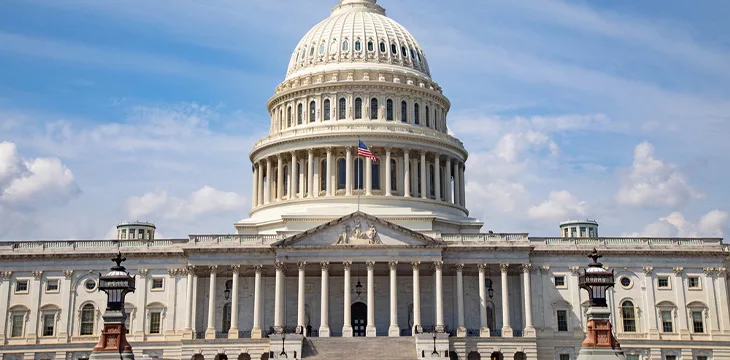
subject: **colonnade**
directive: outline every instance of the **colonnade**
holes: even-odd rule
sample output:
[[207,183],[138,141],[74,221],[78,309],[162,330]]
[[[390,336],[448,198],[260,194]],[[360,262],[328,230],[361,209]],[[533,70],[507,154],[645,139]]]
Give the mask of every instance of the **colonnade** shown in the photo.
[[[284,332],[287,325],[284,318],[285,299],[284,287],[286,264],[277,261],[274,265],[275,270],[274,331],[278,333]],[[318,332],[320,337],[329,337],[331,333],[329,325],[329,282],[330,262],[321,262],[320,327]],[[397,261],[390,261],[388,265],[390,278],[389,295],[390,324],[388,328],[388,336],[396,337],[401,335],[398,319]],[[437,261],[432,264],[435,288],[435,314],[433,322],[435,332],[445,332],[443,301],[443,261]],[[343,299],[344,303],[342,337],[353,337],[353,325],[351,321],[351,273],[352,261],[343,261]],[[264,266],[256,265],[254,278],[253,322],[251,332],[251,338],[260,338],[264,335],[261,323],[262,301],[262,288],[261,277]],[[375,262],[367,261],[367,314],[366,337],[376,337],[374,278]],[[304,334],[306,330],[305,315],[305,296],[306,262],[296,263],[298,276],[297,295],[297,315],[296,334]],[[510,264],[500,264],[502,293],[502,337],[513,337],[513,330],[510,321],[509,293],[508,274]],[[477,264],[479,280],[480,337],[490,337],[494,329],[490,329],[487,320],[487,301],[485,275],[488,264]],[[413,285],[413,334],[422,332],[420,289],[420,275],[421,261],[411,261]],[[467,336],[465,324],[463,271],[466,264],[455,264],[457,295],[457,337]],[[228,332],[228,338],[239,338],[238,319],[238,292],[240,265],[232,266],[232,288],[230,329],[220,329]],[[211,265],[210,270],[208,317],[205,339],[212,339],[216,338],[215,313],[217,265]],[[520,265],[522,270],[525,322],[525,330],[534,329],[532,322],[530,280],[531,264]],[[191,334],[194,315],[194,286],[188,286],[187,293],[185,319],[185,332]],[[197,283],[195,270],[191,268],[187,275],[188,285]]]
[[353,196],[359,194],[367,196],[397,196],[436,200],[465,207],[464,175],[465,167],[461,159],[432,151],[403,148],[396,149],[388,147],[371,149],[378,160],[374,161],[368,158],[356,157],[357,147],[310,149],[304,151],[293,151],[259,159],[253,164],[252,191],[252,208],[288,200],[337,196]]

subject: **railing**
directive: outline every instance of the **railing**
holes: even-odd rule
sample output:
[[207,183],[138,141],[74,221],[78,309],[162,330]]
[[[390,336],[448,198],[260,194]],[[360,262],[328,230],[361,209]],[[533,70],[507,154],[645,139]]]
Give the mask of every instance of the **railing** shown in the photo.
[[238,334],[241,339],[251,338],[251,331],[239,331]]
[[529,238],[533,242],[543,242],[548,246],[630,246],[653,247],[708,247],[721,245],[721,238],[646,238],[642,237],[636,238],[629,237],[621,238],[610,237],[590,238],[567,238],[555,237],[553,238]]
[[479,329],[467,329],[466,334],[467,337],[479,337],[481,334],[481,330]]
[[400,336],[412,336],[413,331],[412,330],[411,328],[402,328],[404,329],[400,329]]
[[452,234],[446,233],[441,235],[441,239],[446,242],[503,242],[528,241],[528,233],[486,233],[466,234],[456,233]]
[[490,329],[490,336],[493,337],[501,337],[502,335],[502,333],[501,329]]
[[[187,242],[183,239],[167,239],[165,240],[108,240],[58,241],[23,241],[11,243],[9,247],[14,251],[28,251],[65,250],[70,251],[88,249],[107,249],[112,248],[116,249],[127,248],[152,247],[170,247],[177,243],[180,244]],[[3,244],[0,244],[1,249]]]
[[229,234],[227,235],[190,235],[188,240],[192,243],[207,243],[230,244],[250,244],[254,243],[261,244],[269,244],[281,240],[280,235],[247,235]]
[[215,338],[218,339],[227,339],[228,337],[228,332],[218,331],[216,331],[215,334]]
[[513,337],[523,337],[523,331],[520,329],[514,329],[513,332]]
[[197,331],[199,332],[195,332],[195,339],[205,339],[205,331]]

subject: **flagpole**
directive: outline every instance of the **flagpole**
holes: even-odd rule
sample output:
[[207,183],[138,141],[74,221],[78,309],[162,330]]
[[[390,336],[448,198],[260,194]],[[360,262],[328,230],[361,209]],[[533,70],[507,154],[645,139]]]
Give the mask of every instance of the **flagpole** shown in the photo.
[[356,167],[356,176],[357,184],[356,188],[357,194],[357,210],[359,213],[360,209],[360,192],[358,188],[360,187],[359,170],[359,166],[357,165],[357,161],[360,161],[359,148],[360,139],[358,136],[358,140],[357,149],[358,149],[357,154],[357,160],[355,165]]

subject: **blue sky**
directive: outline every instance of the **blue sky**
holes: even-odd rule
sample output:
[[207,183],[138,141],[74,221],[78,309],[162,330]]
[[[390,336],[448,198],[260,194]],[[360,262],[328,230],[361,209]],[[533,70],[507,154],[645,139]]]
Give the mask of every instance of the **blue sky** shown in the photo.
[[[568,218],[597,218],[603,235],[690,236],[719,236],[730,231],[728,196],[730,112],[730,3],[723,1],[688,2],[684,1],[447,1],[379,0],[390,16],[410,30],[425,50],[434,77],[453,103],[448,119],[450,131],[464,142],[471,155],[467,163],[467,204],[473,216],[485,221],[485,231],[528,232],[535,236],[557,236],[557,223]],[[292,50],[307,30],[328,15],[336,0],[80,1],[5,1],[0,18],[0,239],[103,238],[122,219],[155,221],[162,236],[177,237],[192,233],[230,233],[234,222],[245,217],[250,207],[250,163],[247,155],[254,141],[269,130],[265,103],[284,76]]]

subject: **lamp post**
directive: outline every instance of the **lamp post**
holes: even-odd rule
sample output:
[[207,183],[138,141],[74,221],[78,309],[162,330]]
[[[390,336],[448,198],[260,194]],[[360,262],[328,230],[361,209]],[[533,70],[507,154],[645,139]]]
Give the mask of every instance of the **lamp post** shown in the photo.
[[614,272],[604,269],[603,264],[597,261],[602,257],[595,249],[587,256],[593,260],[579,277],[579,287],[588,292],[590,303],[587,313],[587,335],[578,356],[578,360],[618,360],[626,360],[618,342],[613,334],[610,320],[611,310],[607,305],[606,293],[608,289],[614,286],[615,282]]
[[103,360],[110,359],[133,360],[134,358],[131,345],[127,342],[125,334],[126,334],[125,322],[127,315],[124,308],[125,296],[129,293],[135,291],[135,278],[129,275],[125,267],[120,264],[127,259],[122,257],[121,253],[117,253],[116,257],[111,260],[117,265],[110,268],[110,272],[104,275],[100,274],[98,289],[107,293],[107,303],[104,315],[103,314],[104,326],[100,340],[93,349],[90,360]]

